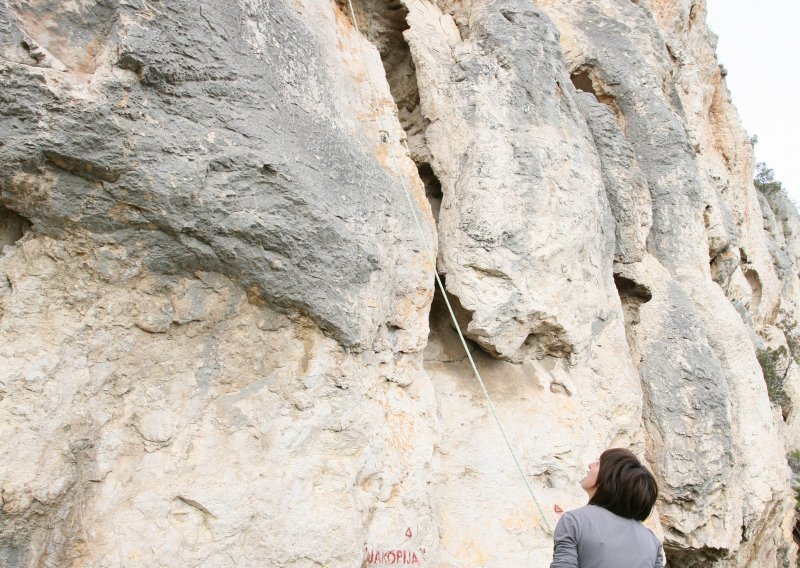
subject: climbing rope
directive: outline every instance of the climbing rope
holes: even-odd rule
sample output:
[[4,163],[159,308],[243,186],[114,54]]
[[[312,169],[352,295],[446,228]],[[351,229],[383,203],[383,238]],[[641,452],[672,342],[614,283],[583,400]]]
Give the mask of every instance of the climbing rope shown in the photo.
[[379,101],[375,87],[362,43],[362,35],[359,28],[352,0],[347,0],[350,12],[356,32],[359,38],[358,42],[372,97],[377,112],[380,140],[388,144],[388,155],[393,168],[400,180],[408,206],[429,260],[434,268],[435,280],[446,306],[475,376],[487,401],[487,405],[498,427],[502,437],[549,534],[552,534],[552,529],[535,495],[527,477],[519,461],[475,362],[446,293],[443,283],[438,273],[436,259],[429,244],[413,203],[412,197],[398,164],[394,153],[393,146],[388,138],[388,131],[384,126],[382,114],[379,109]]

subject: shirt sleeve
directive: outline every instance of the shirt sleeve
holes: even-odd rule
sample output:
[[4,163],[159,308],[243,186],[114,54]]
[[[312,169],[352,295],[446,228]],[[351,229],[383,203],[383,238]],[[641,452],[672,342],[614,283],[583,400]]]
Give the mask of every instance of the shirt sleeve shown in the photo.
[[664,551],[663,547],[659,542],[658,550],[655,563],[653,568],[664,568],[665,560],[664,555]]
[[557,524],[553,535],[554,541],[554,549],[553,560],[549,568],[578,568],[578,529],[577,522],[571,513],[565,513],[560,519]]

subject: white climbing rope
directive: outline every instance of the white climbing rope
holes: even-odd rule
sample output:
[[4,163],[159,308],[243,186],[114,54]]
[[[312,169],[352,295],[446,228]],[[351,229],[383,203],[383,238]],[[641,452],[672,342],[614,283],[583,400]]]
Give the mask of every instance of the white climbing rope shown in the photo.
[[519,461],[479,371],[476,365],[446,293],[445,288],[438,273],[436,260],[419,219],[410,193],[396,159],[391,142],[388,138],[388,131],[384,125],[382,115],[379,109],[379,101],[362,43],[362,35],[359,28],[352,0],[347,0],[352,19],[358,38],[359,47],[378,118],[379,134],[387,134],[385,142],[388,146],[388,155],[393,168],[401,182],[406,200],[429,260],[433,266],[436,283],[445,302],[446,306],[475,376],[485,396],[488,407],[492,414],[506,445],[548,532],[552,535],[552,529],[535,495],[528,479]]

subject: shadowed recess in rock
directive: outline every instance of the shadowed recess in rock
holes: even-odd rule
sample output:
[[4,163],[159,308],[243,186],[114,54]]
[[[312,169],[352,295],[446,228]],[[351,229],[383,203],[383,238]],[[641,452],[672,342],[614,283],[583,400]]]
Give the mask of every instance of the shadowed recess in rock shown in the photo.
[[[353,5],[360,30],[367,40],[375,46],[380,55],[392,96],[397,106],[398,117],[407,137],[406,141],[413,160],[420,166],[426,162],[430,162],[430,155],[425,142],[425,132],[426,122],[422,114],[414,64],[409,47],[404,38],[403,33],[409,27],[407,22],[408,10],[399,0],[354,0]],[[337,0],[345,13],[350,13],[346,0]]]
[[709,547],[705,546],[701,548],[688,550],[675,547],[665,546],[665,552],[670,568],[705,568],[718,565],[717,563],[723,561],[728,555],[724,549]]
[[[427,344],[425,359],[431,358],[438,361],[445,362],[464,361],[467,357],[456,331],[450,314],[441,292],[437,286],[431,306],[429,317],[429,326],[430,332]],[[457,297],[448,293],[448,300],[458,323],[462,330],[466,329],[472,317],[472,313],[462,307]],[[480,345],[468,338],[464,337],[471,352],[483,351]]]
[[752,269],[748,269],[744,271],[745,277],[749,285],[752,292],[750,303],[750,307],[751,313],[756,314],[760,305],[762,294],[762,287],[761,280],[756,270]]
[[[442,185],[433,169],[431,155],[425,139],[427,120],[423,115],[415,66],[409,46],[402,33],[410,28],[407,22],[408,10],[399,0],[353,0],[353,6],[360,30],[367,40],[375,46],[379,53],[389,87],[397,108],[397,115],[406,134],[406,143],[411,157],[417,166],[419,176],[425,188],[425,193],[430,203],[434,220],[438,221],[439,212],[442,200]],[[345,0],[337,0],[343,11],[349,14],[349,6]]]
[[570,78],[576,90],[586,92],[592,94],[601,103],[609,107],[613,112],[620,129],[624,132],[625,120],[622,112],[614,97],[608,91],[594,66],[585,63],[570,73]]
[[652,294],[647,287],[621,275],[615,274],[614,281],[619,294],[623,309],[626,327],[639,323],[639,307],[652,299]]
[[431,207],[431,211],[435,221],[438,221],[440,211],[443,197],[442,184],[436,176],[430,164],[425,162],[418,165],[418,173],[425,188],[425,193]]
[[0,205],[0,252],[4,246],[13,244],[24,236],[31,228],[30,222],[25,218],[13,211]]

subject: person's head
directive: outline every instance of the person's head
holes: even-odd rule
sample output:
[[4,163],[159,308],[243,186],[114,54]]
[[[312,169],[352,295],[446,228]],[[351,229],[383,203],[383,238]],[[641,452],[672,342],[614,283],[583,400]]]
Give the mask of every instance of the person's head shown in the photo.
[[622,517],[643,521],[648,517],[658,496],[658,489],[654,476],[630,451],[619,448],[611,448],[602,453],[598,461],[590,464],[588,473],[581,482],[581,486],[590,496],[589,504],[600,506]]

